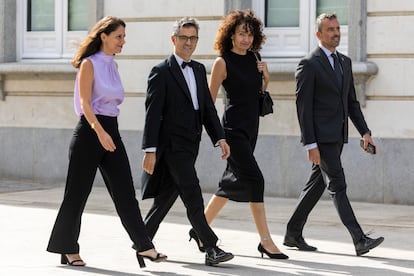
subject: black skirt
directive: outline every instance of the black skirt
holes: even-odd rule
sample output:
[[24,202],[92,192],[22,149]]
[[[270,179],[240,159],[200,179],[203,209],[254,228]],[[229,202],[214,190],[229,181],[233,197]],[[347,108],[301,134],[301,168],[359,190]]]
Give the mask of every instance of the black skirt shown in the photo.
[[243,202],[263,202],[264,192],[264,178],[253,154],[256,144],[257,136],[249,137],[244,131],[235,129],[231,130],[225,129],[226,140],[229,145],[231,150],[231,154],[227,161],[227,165],[220,181],[218,189],[215,194],[215,195],[227,198],[234,201]]

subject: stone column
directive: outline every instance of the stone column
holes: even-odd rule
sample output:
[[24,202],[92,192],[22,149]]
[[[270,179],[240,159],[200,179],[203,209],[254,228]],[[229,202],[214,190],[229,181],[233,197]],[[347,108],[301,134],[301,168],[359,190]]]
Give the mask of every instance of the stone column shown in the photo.
[[223,2],[225,2],[225,13],[226,15],[229,11],[239,9],[239,10],[252,8],[252,0],[228,0]]
[[88,1],[88,16],[89,20],[88,23],[89,29],[93,27],[97,21],[99,21],[104,15],[104,0],[95,0],[93,1]]
[[367,44],[366,39],[367,11],[367,7],[366,0],[349,0],[349,7],[348,30],[348,48],[348,53],[350,57],[353,61],[360,62],[366,62],[366,46]]
[[16,0],[0,0],[0,63],[11,62],[16,62]]
[[[349,0],[349,7],[348,30],[348,54],[354,63],[366,63],[366,59],[367,51],[366,47],[367,45],[366,28],[367,22],[367,5],[366,0]],[[361,105],[364,106],[366,105],[366,94],[365,96],[366,83],[368,79],[371,75],[367,74],[360,74],[354,78],[356,93]],[[376,67],[375,64],[366,64],[367,67]],[[376,68],[373,68],[375,72],[370,72],[376,74]]]
[[[0,63],[11,62],[16,61],[16,0],[0,0]],[[4,78],[0,73],[0,100],[3,101],[5,100],[4,85],[3,86]]]

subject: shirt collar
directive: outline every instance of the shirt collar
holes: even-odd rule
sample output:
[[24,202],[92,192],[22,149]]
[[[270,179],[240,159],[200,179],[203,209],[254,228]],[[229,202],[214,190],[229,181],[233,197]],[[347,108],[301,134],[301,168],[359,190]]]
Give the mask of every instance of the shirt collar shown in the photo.
[[[319,43],[319,46],[323,51],[326,55],[326,56],[330,57],[332,53],[332,52],[323,46],[321,46],[323,45]],[[337,55],[338,57],[336,49],[333,53]]]
[[[174,56],[177,62],[180,66],[181,68],[181,65],[184,60],[180,57],[174,53]],[[189,62],[192,60],[190,59],[188,62]]]

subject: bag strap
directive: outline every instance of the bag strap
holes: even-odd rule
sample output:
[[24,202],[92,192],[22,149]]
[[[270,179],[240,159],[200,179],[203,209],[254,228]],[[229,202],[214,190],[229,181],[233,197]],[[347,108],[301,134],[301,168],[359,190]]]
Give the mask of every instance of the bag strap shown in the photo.
[[257,52],[253,52],[254,55],[256,59],[256,61],[261,61],[261,57],[260,54],[259,56]]
[[[257,52],[253,52],[254,55],[256,59],[256,61],[261,61],[261,59],[260,54],[259,56]],[[264,89],[263,88],[263,73],[261,73],[262,82],[262,86],[259,92],[259,93],[263,93]]]

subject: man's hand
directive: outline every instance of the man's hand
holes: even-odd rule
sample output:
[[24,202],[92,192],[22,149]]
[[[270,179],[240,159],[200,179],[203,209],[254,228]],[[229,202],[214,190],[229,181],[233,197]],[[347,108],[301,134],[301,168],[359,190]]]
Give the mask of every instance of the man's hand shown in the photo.
[[368,143],[369,143],[375,146],[375,145],[371,136],[369,133],[365,133],[367,134],[364,134],[362,138],[364,142],[364,147],[363,147],[366,152],[368,145]]
[[313,164],[318,165],[320,164],[320,153],[318,148],[315,148],[308,150],[307,156],[308,154],[308,160],[312,162]]
[[222,157],[221,155],[222,160],[226,160],[230,155],[230,148],[226,141],[225,140],[221,140],[220,142],[219,140],[219,145],[221,149],[222,153]]
[[151,175],[153,174],[155,166],[156,160],[156,153],[154,152],[146,152],[144,155],[142,162],[142,167],[144,171]]

